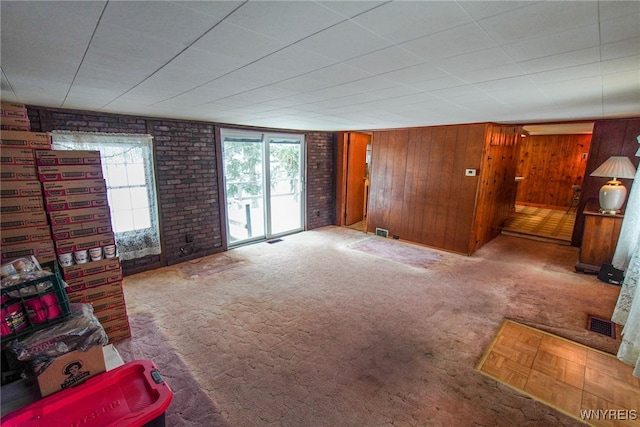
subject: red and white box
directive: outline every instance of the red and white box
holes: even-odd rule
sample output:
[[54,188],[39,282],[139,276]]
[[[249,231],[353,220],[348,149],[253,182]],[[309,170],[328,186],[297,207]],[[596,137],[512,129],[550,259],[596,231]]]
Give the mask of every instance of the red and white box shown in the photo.
[[0,210],[1,214],[13,214],[40,211],[44,210],[43,199],[40,197],[6,197],[1,199]]
[[45,207],[48,212],[77,209],[83,209],[97,207],[108,207],[107,193],[94,193],[92,194],[69,196],[47,197],[45,201]]
[[7,230],[29,227],[33,227],[48,226],[48,222],[46,213],[43,209],[42,211],[38,211],[16,214],[3,214],[0,217],[0,226],[3,232]]
[[93,221],[74,224],[57,225],[51,226],[53,240],[61,240],[98,234],[108,233],[112,231],[112,225],[110,219],[104,219],[106,220]]
[[78,209],[63,211],[50,212],[49,216],[52,226],[74,224],[93,221],[99,221],[109,219],[111,218],[109,207],[95,207],[97,208]]
[[54,244],[52,240],[45,241],[12,245],[4,245],[0,246],[0,263],[5,263],[15,259],[33,255],[41,264],[44,263],[56,260],[56,256]]
[[8,181],[2,180],[0,183],[0,195],[2,198],[9,197],[38,197],[42,198],[42,190],[41,183],[35,180],[29,181]]
[[52,165],[90,165],[101,164],[101,160],[100,151],[94,150],[42,150],[35,153],[36,160],[36,164],[41,166]]
[[119,258],[111,258],[109,259],[105,259],[98,261],[93,261],[82,264],[78,264],[62,268],[64,280],[75,279],[93,275],[96,274],[100,274],[111,271],[116,271],[121,269]]
[[102,234],[71,239],[55,241],[57,254],[73,253],[73,252],[111,245],[115,245],[115,238],[113,233],[106,233]]
[[13,118],[28,118],[28,114],[26,106],[27,105],[15,103],[2,102],[0,105],[0,116],[4,117]]
[[122,278],[122,269],[117,269],[115,270],[111,270],[96,274],[67,279],[66,277],[65,280],[69,287],[69,291],[74,292],[84,290],[117,282],[121,284]]
[[0,176],[3,181],[29,181],[38,180],[38,174],[35,165],[2,165],[0,172]]
[[10,131],[30,131],[30,122],[28,118],[20,117],[19,118],[15,117],[10,117],[0,116],[0,129]]
[[19,244],[51,240],[51,229],[47,226],[40,226],[36,227],[31,227],[2,230],[1,235],[1,241],[3,245]]
[[90,303],[96,300],[103,298],[114,296],[119,294],[123,294],[122,286],[122,282],[116,282],[100,286],[93,288],[77,291],[73,291],[69,286],[66,289],[70,303]]
[[4,147],[0,149],[0,162],[2,166],[13,164],[14,165],[35,165],[35,161],[34,150],[30,148],[18,148]]
[[51,149],[51,139],[50,134],[42,132],[12,131],[3,130],[0,134],[0,146],[5,147],[23,148],[42,149]]
[[107,193],[106,181],[103,179],[98,179],[94,180],[84,180],[62,181],[54,181],[42,183],[43,191],[45,197],[52,197],[69,196],[85,194],[103,193]]
[[38,177],[41,182],[74,180],[85,179],[103,179],[102,166],[100,165],[84,165],[66,166],[56,165],[54,166],[38,166]]

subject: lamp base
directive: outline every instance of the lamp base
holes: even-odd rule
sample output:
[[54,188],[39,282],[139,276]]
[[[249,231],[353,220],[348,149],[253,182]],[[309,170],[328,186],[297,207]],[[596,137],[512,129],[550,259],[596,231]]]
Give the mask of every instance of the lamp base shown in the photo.
[[624,203],[627,194],[627,190],[622,184],[622,183],[614,178],[601,187],[599,194],[600,213],[607,214],[619,214],[621,208]]
[[621,210],[617,209],[617,210],[610,209],[606,209],[600,208],[599,211],[599,213],[607,215],[616,215],[621,213]]

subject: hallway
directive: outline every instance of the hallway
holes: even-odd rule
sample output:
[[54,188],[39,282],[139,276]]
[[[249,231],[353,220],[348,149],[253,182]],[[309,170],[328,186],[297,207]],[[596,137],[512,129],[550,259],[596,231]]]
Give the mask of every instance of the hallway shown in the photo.
[[502,234],[522,237],[565,245],[570,245],[576,215],[574,211],[567,213],[563,211],[537,207],[516,205],[516,211],[506,222],[502,230]]

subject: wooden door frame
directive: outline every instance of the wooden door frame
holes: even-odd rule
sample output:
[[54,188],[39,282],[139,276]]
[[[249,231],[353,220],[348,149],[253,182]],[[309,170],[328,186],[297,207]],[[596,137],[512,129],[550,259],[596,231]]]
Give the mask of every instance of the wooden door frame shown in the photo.
[[[352,131],[350,132],[337,132],[336,163],[336,184],[335,215],[335,223],[339,226],[345,226],[345,221],[347,202],[347,172],[349,159],[348,156],[349,150],[348,148],[349,134],[360,134],[369,136],[369,143],[373,143],[373,135],[369,132],[362,132]],[[372,171],[370,166],[369,171]]]

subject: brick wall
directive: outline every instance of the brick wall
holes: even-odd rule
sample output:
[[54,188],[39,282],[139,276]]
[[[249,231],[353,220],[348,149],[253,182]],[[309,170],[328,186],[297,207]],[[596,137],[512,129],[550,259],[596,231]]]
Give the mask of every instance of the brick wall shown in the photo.
[[[28,106],[28,110],[32,131],[70,130],[74,131],[128,133],[147,133],[154,136],[155,163],[162,242],[162,255],[122,262],[125,275],[196,258],[224,250],[225,245],[222,239],[224,208],[219,202],[218,177],[214,123],[196,122],[166,119],[145,118],[95,112],[54,109]],[[307,158],[307,230],[333,224],[335,191],[334,167],[335,133],[311,132],[306,134]],[[186,234],[193,236],[193,243],[186,243]]]
[[334,224],[335,204],[335,159],[336,133],[313,132],[307,133],[305,139],[307,150],[307,229],[312,229]]

